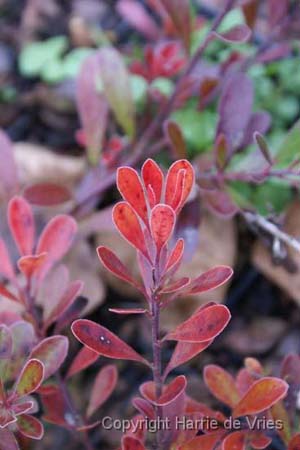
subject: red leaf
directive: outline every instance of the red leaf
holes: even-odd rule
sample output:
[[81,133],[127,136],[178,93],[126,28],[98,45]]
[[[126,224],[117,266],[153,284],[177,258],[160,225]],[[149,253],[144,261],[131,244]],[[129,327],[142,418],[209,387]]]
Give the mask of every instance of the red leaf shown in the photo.
[[73,304],[75,300],[80,294],[83,288],[83,281],[77,280],[71,283],[67,288],[61,298],[55,306],[53,310],[49,311],[49,315],[46,320],[46,324],[45,327],[49,327],[49,325],[55,321],[61,316],[62,316],[67,309]]
[[[192,166],[188,161],[183,159],[184,160],[179,160],[172,164],[168,171],[166,182],[165,202],[178,212],[185,202],[190,193],[194,183],[194,170]],[[184,173],[182,183],[180,183],[180,179]],[[176,191],[178,185],[180,192]]]
[[237,25],[231,29],[223,33],[214,32],[217,38],[218,38],[223,41],[231,43],[243,43],[247,41],[248,41],[251,36],[251,30],[247,25],[243,24],[239,25]]
[[159,30],[151,15],[147,11],[142,4],[135,0],[119,0],[116,7],[118,12],[124,19],[141,33],[145,35],[149,39],[156,39],[157,35],[159,34]]
[[97,375],[91,392],[89,404],[87,410],[87,418],[91,417],[100,406],[109,398],[113,391],[116,385],[118,377],[117,371],[115,365],[109,365],[102,368]]
[[6,278],[10,280],[14,279],[15,277],[14,269],[13,268],[8,251],[4,241],[0,237],[0,262],[1,260],[0,269],[0,273]]
[[184,250],[184,241],[183,239],[179,239],[177,242],[170,255],[166,265],[166,272],[172,268],[176,265],[179,264],[182,258]]
[[293,437],[289,443],[288,448],[287,450],[300,450],[300,432]]
[[286,17],[288,16],[289,2],[288,0],[282,0],[279,2],[275,0],[268,0],[268,10],[270,23],[271,27],[273,27],[279,23]]
[[75,221],[71,216],[65,215],[58,215],[49,221],[49,222],[44,229],[39,239],[36,252],[37,254],[44,253],[48,253],[48,258],[52,261],[56,261],[62,258],[68,251],[73,241],[75,235],[77,231],[77,225]]
[[41,440],[44,434],[44,429],[42,424],[39,420],[34,417],[30,415],[23,415],[18,417],[17,426],[19,432],[30,439]]
[[130,167],[120,167],[117,172],[117,186],[119,191],[123,198],[134,210],[141,219],[147,224],[148,223],[147,204],[146,206],[145,195],[144,190],[140,179],[136,171]]
[[77,354],[69,368],[68,372],[66,377],[68,378],[74,375],[88,367],[94,363],[99,357],[98,353],[94,351],[89,348],[84,346],[81,349]]
[[43,407],[45,411],[45,415],[43,416],[43,420],[61,426],[63,426],[69,429],[74,429],[76,426],[76,418],[69,411],[69,406],[63,393],[60,388],[55,385],[51,385],[47,391],[40,393],[42,399]]
[[184,444],[179,447],[178,450],[213,450],[217,448],[217,444],[221,441],[222,435],[222,433],[218,432],[216,433],[212,433],[205,435],[199,436]]
[[34,273],[40,270],[43,266],[47,258],[47,253],[41,253],[43,254],[25,256],[21,257],[18,261],[18,266],[21,272],[29,279],[33,276]]
[[277,402],[283,398],[284,398],[288,390],[288,384],[284,381],[280,379],[276,378],[269,377],[265,377],[255,382],[236,406],[233,411],[233,417],[238,417],[246,415],[257,414],[271,407]]
[[213,305],[200,310],[194,314],[187,320],[175,328],[176,329],[165,336],[164,340],[173,340],[189,342],[204,342],[214,338],[223,331],[230,319],[231,315],[227,307],[223,305]]
[[0,295],[1,295],[9,299],[10,300],[17,302],[19,302],[19,299],[4,286],[5,285],[0,284]]
[[8,220],[11,231],[18,249],[21,255],[31,255],[33,251],[35,236],[35,229],[34,220],[31,207],[22,197],[15,196],[9,203],[8,208]]
[[134,280],[128,270],[115,254],[109,249],[103,246],[97,247],[97,252],[100,260],[106,269],[113,273],[116,276],[121,279],[138,288],[139,289],[143,289],[136,280]]
[[132,360],[144,363],[148,365],[148,363],[145,359],[118,337],[107,329],[90,320],[80,319],[72,323],[72,331],[76,338],[82,343],[99,354],[110,358]]
[[173,353],[170,361],[164,372],[164,379],[170,372],[170,371],[182,364],[183,364],[191,359],[207,348],[214,340],[209,340],[209,341],[197,343],[178,342]]
[[140,223],[136,214],[132,207],[128,203],[124,202],[120,202],[116,204],[113,210],[113,219],[116,226],[119,231],[126,240],[143,254],[148,259],[148,253],[146,247],[144,235]]
[[48,182],[42,182],[30,186],[26,188],[23,193],[24,197],[32,204],[43,206],[50,206],[59,205],[66,202],[71,200],[72,196],[70,191],[67,187]]
[[36,391],[42,383],[44,375],[44,367],[42,363],[38,360],[34,359],[30,359],[26,364],[23,369],[16,383],[15,388],[15,392],[18,397],[24,396]]
[[35,405],[33,401],[26,401],[22,403],[16,403],[12,405],[11,409],[12,413],[16,416],[24,414],[30,411],[31,410],[33,410]]
[[222,450],[245,450],[246,446],[245,445],[246,432],[244,431],[237,431],[228,435],[224,440],[222,444]]
[[163,388],[163,392],[161,396],[157,400],[156,393],[156,384],[152,381],[141,384],[140,391],[142,396],[151,403],[158,406],[165,406],[171,403],[185,391],[187,383],[185,376],[182,375],[177,377],[168,385]]
[[98,162],[103,142],[104,135],[106,130],[109,106],[104,93],[97,92],[96,83],[98,77],[99,77],[101,70],[100,62],[97,54],[96,53],[86,58],[81,67],[77,81],[76,97],[77,103],[77,108],[79,112],[81,122],[86,140],[86,145],[90,161],[94,164]]
[[63,363],[67,355],[69,346],[68,339],[64,336],[57,335],[55,336],[49,337],[42,340],[32,351],[29,358],[34,358],[42,362],[44,366],[44,380],[45,380],[55,373]]
[[189,54],[192,29],[192,18],[190,8],[190,4],[189,0],[161,0],[162,5],[163,5],[170,17],[175,27],[185,46],[187,52]]
[[0,324],[0,363],[2,359],[7,359],[11,357],[13,345],[12,335],[9,328],[4,324]]
[[234,271],[230,267],[226,266],[218,266],[202,274],[198,277],[196,279],[192,280],[187,292],[189,294],[196,294],[209,291],[218,287],[222,285],[228,281],[231,277]]
[[4,429],[0,429],[0,450],[20,450],[20,448],[15,438],[13,433],[7,428],[2,428]]
[[160,203],[161,199],[163,183],[163,174],[160,168],[156,163],[156,162],[151,159],[147,159],[143,165],[141,173],[142,173],[142,177],[147,193],[150,185],[155,197],[155,202],[151,203],[150,201],[150,206],[151,208],[155,206],[155,204]]
[[163,288],[162,293],[164,294],[176,292],[187,286],[190,282],[190,278],[186,277],[184,277],[180,279],[175,281],[168,285]]
[[0,130],[0,155],[2,163],[0,166],[0,198],[8,200],[10,198],[18,191],[18,180],[17,167],[14,158],[14,154],[13,147],[12,143],[4,131]]
[[122,450],[146,450],[146,449],[142,443],[141,442],[141,441],[136,438],[132,436],[124,436],[122,440]]
[[152,235],[157,248],[158,253],[160,253],[161,249],[168,241],[173,231],[176,219],[175,214],[171,207],[166,205],[158,204],[153,209],[151,212],[150,224],[151,230]]
[[235,381],[231,375],[226,371],[220,367],[216,365],[207,365],[204,370],[204,378],[205,382],[209,389],[216,398],[230,407],[234,407],[240,400],[240,395],[235,385]]
[[272,438],[265,435],[265,434],[257,432],[258,433],[253,432],[252,434],[251,432],[250,444],[253,448],[258,450],[260,449],[264,449],[269,445],[271,444],[272,440]]
[[148,401],[144,399],[139,397],[135,397],[132,401],[133,406],[143,415],[141,416],[147,417],[151,419],[154,419],[155,417],[155,411],[153,405]]

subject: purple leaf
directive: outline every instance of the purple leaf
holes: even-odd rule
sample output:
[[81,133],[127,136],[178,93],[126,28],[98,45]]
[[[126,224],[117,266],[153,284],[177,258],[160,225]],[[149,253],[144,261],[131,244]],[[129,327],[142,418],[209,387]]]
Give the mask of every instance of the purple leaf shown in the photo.
[[229,76],[224,85],[223,88],[218,110],[219,114],[219,121],[217,129],[217,136],[222,133],[226,136],[232,150],[240,146],[244,138],[244,131],[248,124],[251,117],[253,102],[253,88],[251,80],[244,73],[236,73]]
[[3,198],[8,199],[12,197],[18,190],[18,182],[17,169],[13,153],[13,148],[12,143],[4,132],[0,128],[0,153],[2,162],[0,166],[0,198],[3,199]]

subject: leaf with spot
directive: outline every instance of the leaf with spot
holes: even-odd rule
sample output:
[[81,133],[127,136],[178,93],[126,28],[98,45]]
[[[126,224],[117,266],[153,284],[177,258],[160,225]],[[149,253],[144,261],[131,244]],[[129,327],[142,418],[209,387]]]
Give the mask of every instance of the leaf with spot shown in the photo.
[[67,337],[59,335],[55,335],[44,339],[31,351],[30,358],[36,359],[42,362],[44,366],[44,381],[51,376],[57,371],[64,361],[66,357],[68,352],[69,344]]
[[24,396],[36,391],[39,387],[43,381],[44,375],[44,366],[39,360],[35,359],[30,359],[26,364],[23,369],[16,383],[14,391],[18,397]]
[[131,360],[141,362],[148,365],[148,362],[127,344],[106,328],[92,321],[84,319],[79,319],[72,324],[72,331],[75,337],[83,344],[99,354],[109,358]]
[[174,331],[169,332],[164,338],[164,340],[171,340],[189,342],[204,342],[213,339],[223,331],[230,319],[231,315],[227,307],[223,305],[213,305],[197,311],[188,319],[176,327]]
[[140,218],[147,224],[148,222],[147,207],[146,203],[144,190],[140,179],[136,171],[130,167],[120,167],[117,172],[117,186],[119,191],[123,198],[135,211]]
[[144,234],[137,216],[134,210],[128,203],[124,202],[120,202],[113,208],[113,219],[116,226],[119,231],[124,238],[147,258],[148,258],[148,254],[146,246]]
[[151,212],[150,223],[151,233],[155,243],[158,252],[159,254],[163,246],[167,243],[171,236],[174,229],[175,222],[176,218],[173,209],[169,206],[161,204],[157,204]]
[[93,387],[91,392],[90,399],[86,414],[88,418],[92,416],[101,405],[105,403],[112,393],[116,385],[118,377],[117,368],[113,365],[107,365],[101,369],[96,377]]
[[33,251],[35,236],[35,227],[33,215],[32,210],[28,202],[24,199],[22,197],[16,196],[9,202],[8,209],[8,222],[14,239],[17,247],[21,255],[31,255]]
[[142,173],[142,177],[145,187],[146,191],[149,197],[149,190],[153,191],[153,202],[150,202],[150,207],[153,208],[155,204],[160,203],[161,199],[163,184],[163,174],[160,168],[155,161],[151,159],[147,159],[143,165],[141,173]]
[[87,368],[91,365],[99,358],[99,354],[93,350],[89,348],[84,346],[80,350],[75,357],[72,362],[67,373],[67,378],[68,378],[74,375]]
[[19,417],[17,423],[17,428],[20,433],[25,436],[31,439],[39,440],[43,438],[44,432],[44,428],[41,422],[33,416],[24,414]]
[[238,417],[246,415],[258,414],[268,409],[286,396],[288,389],[288,384],[284,381],[278,378],[270,377],[265,377],[253,383],[253,384],[233,410],[233,417]]
[[230,407],[234,407],[238,403],[240,399],[240,395],[236,386],[234,378],[226,371],[220,367],[216,365],[207,365],[204,370],[204,378],[205,382],[209,389],[216,398],[225,404]]

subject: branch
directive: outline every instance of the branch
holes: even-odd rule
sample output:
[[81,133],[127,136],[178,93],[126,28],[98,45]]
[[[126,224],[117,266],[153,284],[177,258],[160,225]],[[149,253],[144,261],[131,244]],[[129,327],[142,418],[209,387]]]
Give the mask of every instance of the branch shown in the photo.
[[299,240],[292,236],[286,233],[281,230],[274,224],[263,217],[255,213],[249,212],[241,212],[241,214],[249,225],[255,226],[263,230],[279,240],[280,241],[300,253],[300,244]]

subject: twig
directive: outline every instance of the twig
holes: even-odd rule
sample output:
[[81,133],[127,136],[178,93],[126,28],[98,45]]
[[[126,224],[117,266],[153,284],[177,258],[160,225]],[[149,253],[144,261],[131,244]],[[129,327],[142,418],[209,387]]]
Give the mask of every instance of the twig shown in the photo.
[[241,214],[249,225],[254,225],[268,233],[295,250],[300,253],[300,244],[299,240],[292,236],[286,233],[281,230],[274,224],[258,214],[246,211],[247,212],[241,212]]

